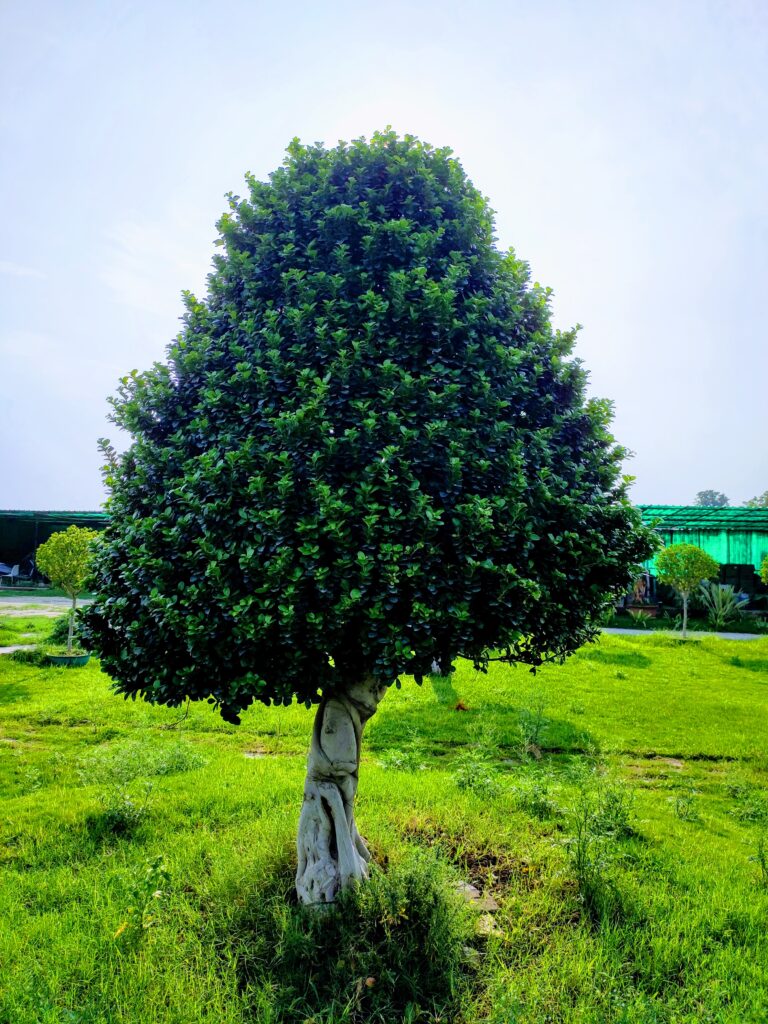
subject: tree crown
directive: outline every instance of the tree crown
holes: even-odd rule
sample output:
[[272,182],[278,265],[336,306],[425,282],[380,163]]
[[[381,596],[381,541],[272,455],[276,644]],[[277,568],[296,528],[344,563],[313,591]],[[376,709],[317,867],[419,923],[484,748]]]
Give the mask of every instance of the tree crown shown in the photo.
[[316,702],[320,693],[372,675],[387,685],[406,672],[419,676],[461,654],[482,668],[494,652],[532,664],[564,656],[591,637],[608,595],[622,592],[654,544],[628,500],[620,466],[625,454],[610,434],[611,403],[585,397],[586,372],[571,354],[576,332],[556,332],[549,321],[549,291],[531,283],[526,263],[494,247],[492,213],[450,152],[389,131],[333,149],[291,143],[284,165],[264,183],[248,177],[248,197],[230,196],[206,300],[187,295],[184,327],[162,364],[124,378],[113,404],[115,420],[134,436],[127,453],[108,469],[111,517],[96,565],[97,600],[86,615],[90,641],[123,692],[174,705],[187,696],[211,699],[231,721],[253,700]]
[[698,492],[696,498],[695,505],[703,507],[717,507],[719,508],[728,507],[729,503],[729,499],[724,493],[709,489]]
[[719,572],[719,563],[711,556],[695,545],[682,543],[671,545],[660,550],[656,557],[656,572],[661,581],[671,586],[681,594],[688,593],[698,588],[704,580],[715,578]]
[[36,550],[36,566],[51,582],[54,586],[62,589],[71,597],[75,597],[84,590],[92,552],[93,541],[99,536],[98,531],[72,525],[65,530],[56,532]]

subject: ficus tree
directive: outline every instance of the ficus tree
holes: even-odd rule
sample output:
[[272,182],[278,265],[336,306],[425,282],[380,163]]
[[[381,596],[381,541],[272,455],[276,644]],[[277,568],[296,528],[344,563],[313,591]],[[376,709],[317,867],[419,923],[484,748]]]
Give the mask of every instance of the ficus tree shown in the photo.
[[691,592],[698,591],[704,581],[716,578],[719,573],[719,563],[711,556],[698,546],[685,543],[669,545],[658,552],[655,562],[655,571],[660,581],[673,587],[681,598],[683,607],[682,636],[687,637],[688,604]]
[[37,568],[49,579],[52,585],[63,590],[71,599],[69,614],[67,642],[67,653],[71,655],[74,626],[78,595],[84,591],[94,542],[99,535],[98,531],[72,525],[65,530],[55,532],[41,545],[37,548],[35,559]]
[[621,450],[610,434],[611,405],[585,396],[586,373],[572,354],[575,332],[551,327],[548,290],[531,283],[526,263],[494,246],[492,213],[450,152],[388,131],[332,149],[291,143],[284,164],[264,183],[249,176],[247,197],[230,196],[204,300],[187,294],[183,329],[162,363],[124,378],[114,401],[114,419],[134,440],[108,468],[110,521],[95,566],[96,599],[87,613],[87,635],[121,693],[174,707],[186,698],[209,700],[230,723],[253,702],[318,705],[299,826],[297,890],[305,903],[331,902],[339,888],[366,876],[369,855],[353,818],[362,730],[389,686],[466,656],[481,670],[495,657],[534,666],[564,657],[593,637],[608,596],[622,593],[654,544],[627,497]]

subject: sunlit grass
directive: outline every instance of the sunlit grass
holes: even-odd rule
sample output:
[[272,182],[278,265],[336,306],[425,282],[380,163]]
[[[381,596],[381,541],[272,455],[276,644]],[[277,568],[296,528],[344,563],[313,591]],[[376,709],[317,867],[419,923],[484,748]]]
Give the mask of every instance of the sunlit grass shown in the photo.
[[[334,996],[322,985],[329,951],[311,956],[313,938],[290,901],[294,840],[312,714],[303,708],[249,710],[239,728],[228,726],[206,704],[175,711],[117,699],[95,663],[80,670],[43,669],[0,658],[0,868],[0,1022],[202,1022],[416,1020],[515,1022],[762,1022],[768,1018],[768,883],[758,858],[759,839],[768,825],[768,642],[691,641],[650,636],[605,638],[561,666],[530,672],[497,665],[484,677],[462,662],[449,680],[408,681],[388,695],[365,735],[358,818],[384,873],[378,896],[345,908],[338,922],[345,954],[334,967]],[[456,960],[461,924],[381,910],[388,900],[431,900],[413,862],[414,851],[432,859],[446,894],[454,877],[495,894],[497,935],[466,939],[467,961]],[[400,952],[440,934],[448,952],[430,977]],[[363,949],[356,958],[353,945],[364,941],[380,961],[378,974]],[[579,810],[586,808],[587,831],[579,847]]]

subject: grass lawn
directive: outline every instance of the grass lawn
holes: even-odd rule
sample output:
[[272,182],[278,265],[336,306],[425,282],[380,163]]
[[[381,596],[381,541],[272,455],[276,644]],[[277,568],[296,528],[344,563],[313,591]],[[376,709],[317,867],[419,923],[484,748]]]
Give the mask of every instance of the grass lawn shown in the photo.
[[[484,676],[462,662],[450,679],[405,684],[388,695],[365,735],[357,818],[382,870],[337,912],[308,918],[293,903],[294,840],[312,712],[254,707],[236,729],[203,704],[185,712],[126,702],[113,696],[96,662],[80,670],[45,669],[0,657],[0,1022],[27,1024],[210,1024],[363,1021],[640,1024],[759,1024],[768,1018],[768,641],[688,640],[652,635],[604,638],[566,663],[537,673],[496,665]],[[453,889],[459,879],[494,897],[499,909],[479,922]],[[21,621],[5,618],[0,628],[15,630]]]
[[32,645],[44,639],[50,631],[51,627],[50,620],[30,612],[29,615],[0,618],[0,646],[25,645]]

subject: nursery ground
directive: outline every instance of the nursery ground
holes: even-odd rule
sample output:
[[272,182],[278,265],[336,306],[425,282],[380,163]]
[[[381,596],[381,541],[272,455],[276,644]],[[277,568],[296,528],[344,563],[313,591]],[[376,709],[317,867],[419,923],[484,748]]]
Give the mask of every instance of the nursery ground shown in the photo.
[[[312,711],[252,707],[239,728],[226,725],[208,705],[172,710],[117,699],[95,661],[82,670],[47,669],[0,657],[0,1021],[27,1024],[239,1024],[245,1022],[439,1021],[526,1024],[589,1022],[596,1024],[754,1024],[768,1020],[768,639],[738,642],[607,635],[560,666],[547,666],[534,676],[525,669],[496,665],[484,676],[462,661],[449,679],[409,680],[388,695],[365,733],[357,818],[378,862],[375,897],[351,903],[326,926],[359,937],[334,958],[292,902],[293,846]],[[453,902],[452,883],[470,881],[499,904],[483,935]],[[6,633],[44,632],[50,621],[0,619]],[[443,895],[427,894],[428,876],[440,879]],[[423,964],[403,952],[422,942]],[[445,897],[442,924],[428,908]]]

